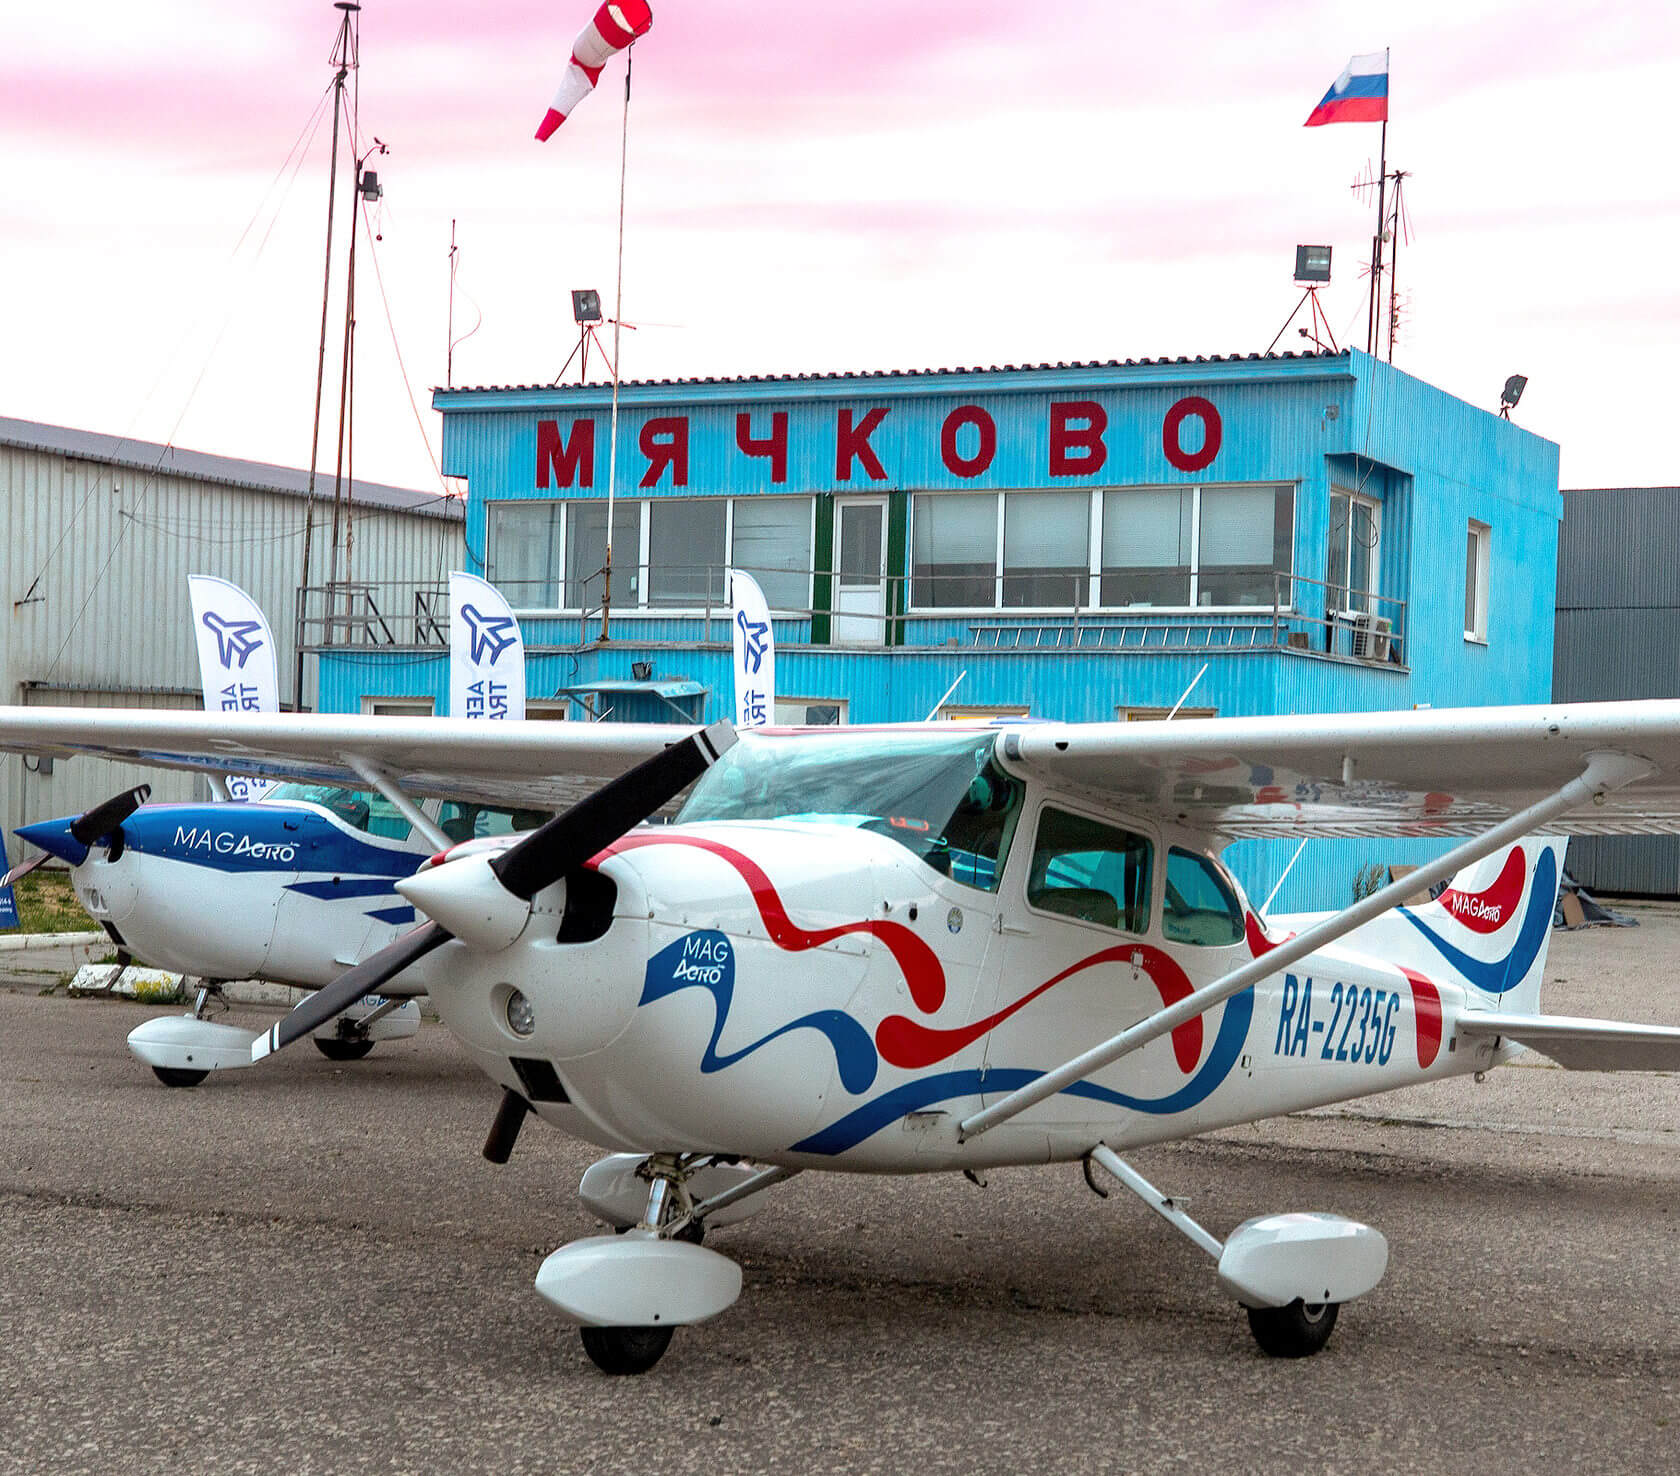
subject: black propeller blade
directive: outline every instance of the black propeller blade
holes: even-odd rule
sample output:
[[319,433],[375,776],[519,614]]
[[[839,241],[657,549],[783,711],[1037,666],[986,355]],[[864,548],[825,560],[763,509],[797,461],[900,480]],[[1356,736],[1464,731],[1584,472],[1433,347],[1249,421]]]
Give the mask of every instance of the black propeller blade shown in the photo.
[[[498,881],[513,896],[525,902],[646,819],[700,775],[736,741],[733,726],[725,721],[707,728],[649,758],[534,831],[489,864]],[[377,992],[405,968],[452,939],[453,934],[439,922],[429,921],[359,963],[292,1010],[252,1046],[253,1061],[287,1045],[342,1013],[364,994]]]
[[548,822],[491,862],[492,870],[510,894],[527,901],[653,814],[713,764],[735,742],[732,725],[720,722],[648,759]]
[[8,886],[28,875],[52,859],[51,852],[43,852],[28,861],[20,863],[13,867],[0,878],[0,887]]
[[366,958],[296,1006],[253,1045],[252,1057],[254,1061],[303,1037],[346,1010],[365,994],[379,992],[390,980],[420,958],[451,940],[452,935],[435,922],[428,921]]
[[69,827],[71,836],[83,846],[90,846],[114,831],[148,799],[152,791],[150,785],[143,784],[133,789],[119,794],[86,811]]

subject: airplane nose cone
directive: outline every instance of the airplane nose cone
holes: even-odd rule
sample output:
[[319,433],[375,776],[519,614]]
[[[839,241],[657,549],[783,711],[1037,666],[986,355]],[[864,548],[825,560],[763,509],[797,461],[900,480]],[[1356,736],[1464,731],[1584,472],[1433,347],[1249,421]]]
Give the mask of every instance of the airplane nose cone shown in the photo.
[[87,858],[89,847],[76,839],[70,832],[78,817],[72,816],[59,819],[44,821],[20,827],[14,833],[21,838],[73,866],[79,866]]

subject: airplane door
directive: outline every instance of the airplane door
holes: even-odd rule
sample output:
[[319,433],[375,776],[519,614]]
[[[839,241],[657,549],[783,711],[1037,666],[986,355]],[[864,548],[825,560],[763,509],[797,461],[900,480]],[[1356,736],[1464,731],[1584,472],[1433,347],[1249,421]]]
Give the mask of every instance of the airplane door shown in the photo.
[[[1047,802],[1033,819],[1031,859],[1024,878],[1013,881],[1003,901],[1001,967],[991,1008],[998,1019],[987,1041],[983,1095],[988,1105],[1159,1008],[1162,998],[1150,969],[1160,951],[1148,943],[1155,846],[1149,835]],[[1021,1121],[1045,1125],[1112,1115],[1088,1096],[1063,1093],[1033,1108]]]

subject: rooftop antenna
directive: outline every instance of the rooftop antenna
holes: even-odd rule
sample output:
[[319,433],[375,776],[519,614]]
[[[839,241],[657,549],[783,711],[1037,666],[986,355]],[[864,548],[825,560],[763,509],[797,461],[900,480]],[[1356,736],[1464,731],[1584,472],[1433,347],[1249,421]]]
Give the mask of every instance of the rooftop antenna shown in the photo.
[[1310,338],[1315,351],[1321,351],[1326,339],[1332,352],[1339,352],[1329,322],[1318,297],[1319,289],[1330,282],[1332,249],[1329,245],[1296,245],[1294,279],[1297,286],[1304,286],[1303,295],[1266,350],[1268,356],[1304,306],[1310,306],[1309,326],[1297,329],[1300,336]]
[[[1367,352],[1376,357],[1383,356],[1383,328],[1385,319],[1388,326],[1387,362],[1393,361],[1394,330],[1398,317],[1398,301],[1394,288],[1395,264],[1386,268],[1389,278],[1387,311],[1382,309],[1382,279],[1385,271],[1384,247],[1392,245],[1393,263],[1397,264],[1399,236],[1404,232],[1409,240],[1409,221],[1403,212],[1402,182],[1411,172],[1400,170],[1389,172],[1386,168],[1386,119],[1383,125],[1383,158],[1375,177],[1371,177],[1367,164],[1365,174],[1349,187],[1354,195],[1363,195],[1375,188],[1378,208],[1378,226],[1373,241],[1368,318]],[[1391,204],[1386,188],[1389,180],[1394,182]]]
[[468,300],[472,301],[477,315],[474,325],[468,332],[456,338],[453,333],[454,300],[457,281],[459,248],[456,243],[456,220],[451,218],[451,240],[448,254],[449,266],[448,335],[446,358],[446,387],[453,387],[452,359],[454,347],[472,337],[482,325],[482,311],[468,293]]

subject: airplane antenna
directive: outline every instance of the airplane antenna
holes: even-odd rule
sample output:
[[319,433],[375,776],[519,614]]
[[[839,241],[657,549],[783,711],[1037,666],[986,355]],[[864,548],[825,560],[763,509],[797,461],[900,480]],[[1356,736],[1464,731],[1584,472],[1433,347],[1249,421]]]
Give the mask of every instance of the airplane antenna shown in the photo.
[[1164,720],[1170,722],[1176,715],[1209,667],[1204,663],[1191,681]]
[[1265,918],[1284,881],[1306,847],[1307,841],[1303,839],[1280,875],[1271,891],[1259,910],[1259,915],[1261,919]]
[[941,697],[923,721],[930,722],[934,720],[943,706],[957,689],[966,677],[968,671],[964,669]]

